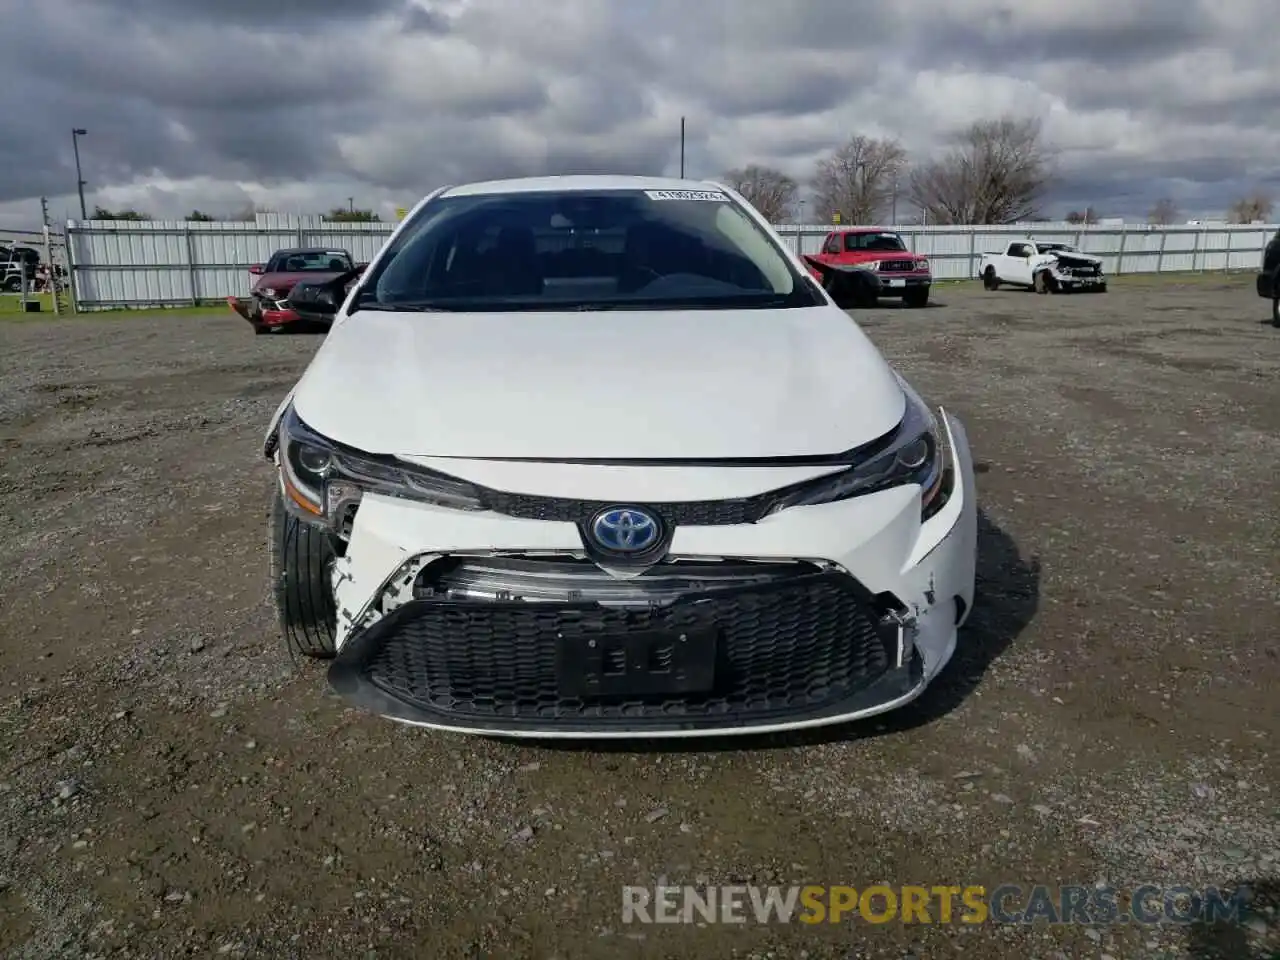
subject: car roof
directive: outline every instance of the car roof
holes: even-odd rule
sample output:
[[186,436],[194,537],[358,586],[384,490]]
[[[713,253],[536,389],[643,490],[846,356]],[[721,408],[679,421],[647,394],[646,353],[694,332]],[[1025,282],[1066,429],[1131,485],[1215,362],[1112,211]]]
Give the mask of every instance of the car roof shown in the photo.
[[477,182],[449,187],[440,195],[449,197],[470,196],[488,194],[506,194],[548,192],[580,192],[638,190],[724,190],[721,185],[710,181],[659,177],[603,175],[566,175],[556,176],[505,179]]
[[344,249],[332,246],[320,246],[316,247],[282,248],[276,250],[273,256],[280,255],[289,255],[309,253],[350,253]]

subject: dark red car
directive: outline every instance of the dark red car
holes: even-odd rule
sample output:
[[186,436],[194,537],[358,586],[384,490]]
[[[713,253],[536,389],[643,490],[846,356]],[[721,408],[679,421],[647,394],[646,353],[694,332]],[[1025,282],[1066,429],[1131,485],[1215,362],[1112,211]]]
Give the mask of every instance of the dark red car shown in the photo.
[[255,334],[264,334],[279,329],[314,324],[315,320],[300,317],[288,302],[289,295],[297,283],[319,284],[363,268],[365,264],[356,264],[348,251],[324,247],[309,247],[277,250],[266,264],[255,264],[248,269],[255,278],[249,297],[228,297],[230,307],[253,326]]

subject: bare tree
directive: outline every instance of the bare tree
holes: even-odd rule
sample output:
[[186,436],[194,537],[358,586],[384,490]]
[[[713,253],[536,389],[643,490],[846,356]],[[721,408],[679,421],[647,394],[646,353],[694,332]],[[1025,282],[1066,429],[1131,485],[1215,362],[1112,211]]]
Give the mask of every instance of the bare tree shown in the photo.
[[926,211],[931,222],[943,224],[1006,224],[1035,218],[1053,177],[1054,158],[1052,149],[1045,141],[1040,120],[1006,115],[996,119],[977,121],[956,137],[948,153],[919,167],[910,178],[910,197],[914,204]]
[[907,157],[904,148],[895,139],[877,139],[855,134],[831,155],[818,163],[814,179],[816,213],[822,220],[829,220],[838,212],[843,223],[868,224],[883,220],[884,211],[894,199],[898,183],[906,168]]
[[744,168],[727,171],[723,177],[724,182],[743,196],[771,223],[781,223],[790,219],[797,198],[798,186],[794,179],[774,168],[756,165],[749,165]]
[[1065,222],[1075,225],[1092,225],[1097,223],[1099,219],[1095,210],[1092,206],[1088,206],[1083,211],[1075,210],[1068,212],[1064,218]]
[[1258,221],[1265,221],[1272,215],[1274,208],[1273,200],[1266,192],[1258,190],[1247,196],[1239,199],[1232,204],[1228,211],[1228,222],[1239,224],[1246,224]]
[[1160,198],[1153,206],[1147,214],[1148,223],[1154,225],[1170,225],[1176,222],[1179,217],[1179,211],[1173,200],[1168,198]]

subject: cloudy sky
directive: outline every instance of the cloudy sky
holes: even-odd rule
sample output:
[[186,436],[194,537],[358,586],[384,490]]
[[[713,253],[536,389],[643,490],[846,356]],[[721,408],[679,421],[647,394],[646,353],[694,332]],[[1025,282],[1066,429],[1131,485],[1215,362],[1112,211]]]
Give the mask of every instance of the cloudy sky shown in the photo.
[[124,0],[44,0],[19,5],[21,28],[0,31],[0,227],[35,226],[43,193],[57,218],[76,212],[71,128],[88,128],[81,145],[89,205],[135,206],[159,216],[180,216],[194,207],[223,214],[252,203],[309,213],[354,200],[387,216],[441,183],[545,172],[676,173],[679,165],[679,120],[688,117],[687,173],[707,177],[749,162],[774,165],[804,181],[818,158],[853,133],[898,137],[917,158],[938,149],[950,132],[976,118],[1008,111],[1038,115],[1059,150],[1061,175],[1047,213],[1093,204],[1102,215],[1142,216],[1158,196],[1172,196],[1187,217],[1219,214],[1238,195],[1262,185],[1280,199],[1280,76],[1273,0],[768,0]]

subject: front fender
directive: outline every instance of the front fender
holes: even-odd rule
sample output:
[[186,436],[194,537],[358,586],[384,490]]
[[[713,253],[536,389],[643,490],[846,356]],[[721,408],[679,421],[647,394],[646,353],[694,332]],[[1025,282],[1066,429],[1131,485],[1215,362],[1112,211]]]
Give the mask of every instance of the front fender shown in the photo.
[[274,461],[278,436],[279,425],[297,390],[297,384],[294,385],[278,407],[271,419],[263,440],[263,457],[269,461]]
[[254,314],[255,303],[252,297],[233,297],[227,297],[227,302],[231,310],[247,321],[254,322],[255,319]]

